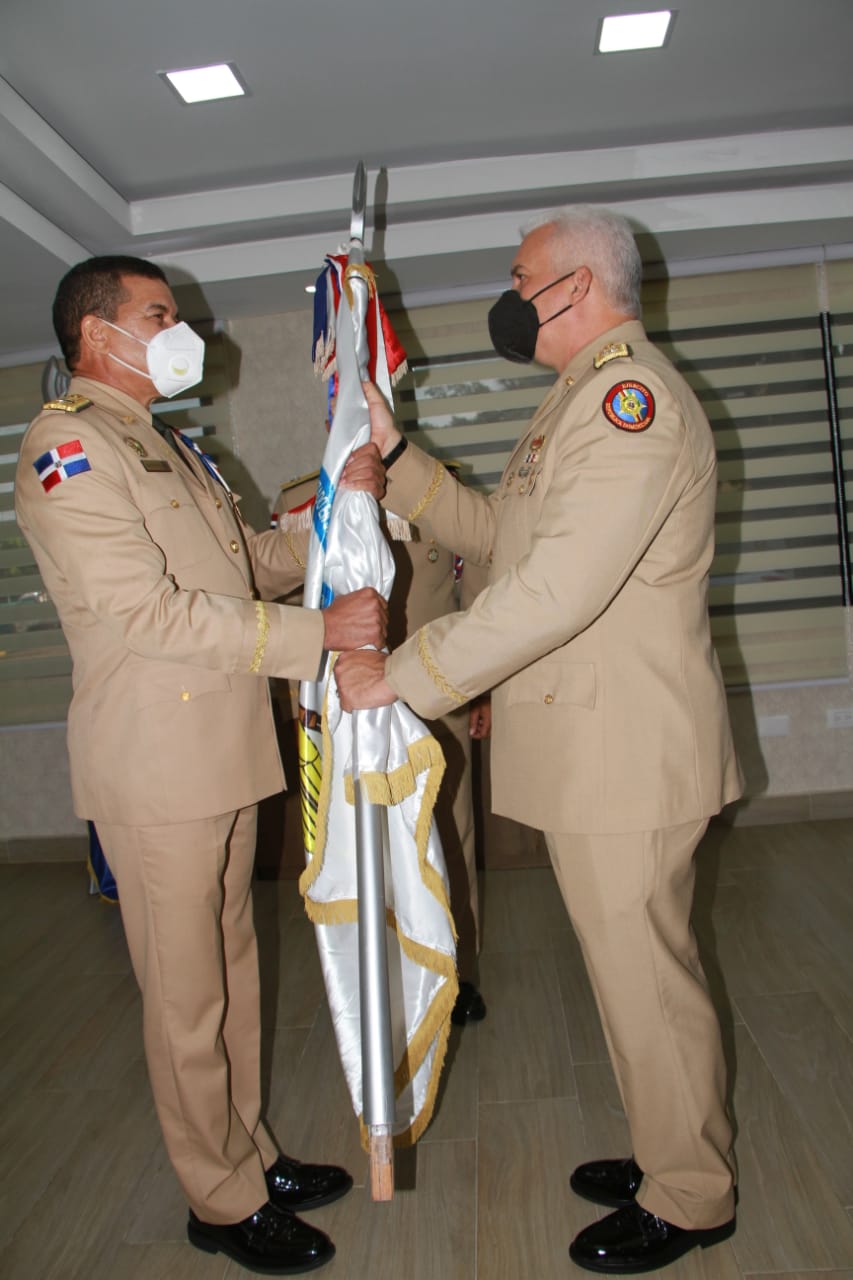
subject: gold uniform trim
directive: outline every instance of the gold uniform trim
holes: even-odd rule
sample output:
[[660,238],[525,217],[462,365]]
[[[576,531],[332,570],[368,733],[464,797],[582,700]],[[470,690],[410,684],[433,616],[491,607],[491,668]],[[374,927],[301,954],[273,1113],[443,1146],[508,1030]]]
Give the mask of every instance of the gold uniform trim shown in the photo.
[[452,686],[439,670],[429,650],[426,638],[426,628],[421,628],[418,633],[418,653],[423,666],[437,687],[447,696],[451,698],[460,705],[469,701],[468,697]]
[[94,402],[77,392],[45,402],[42,406],[43,410],[53,410],[68,413],[77,413],[89,407]]
[[630,357],[632,353],[630,347],[624,343],[611,343],[603,347],[594,358],[594,367],[597,371],[612,360],[619,358],[626,358]]
[[447,473],[444,467],[440,462],[436,461],[432,479],[426,492],[407,517],[408,521],[414,523],[435,497]]
[[269,636],[270,624],[266,604],[262,601],[255,601],[255,609],[257,624],[257,639],[254,654],[248,670],[253,674],[257,674],[260,670]]
[[296,548],[291,534],[288,530],[282,529],[281,532],[289,551],[297,565],[302,569],[306,569],[306,563],[299,554]]

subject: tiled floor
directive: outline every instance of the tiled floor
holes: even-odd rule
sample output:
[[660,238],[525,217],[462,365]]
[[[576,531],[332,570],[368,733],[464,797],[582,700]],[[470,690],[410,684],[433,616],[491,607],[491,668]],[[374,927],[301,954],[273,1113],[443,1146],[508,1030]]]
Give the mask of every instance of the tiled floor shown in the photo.
[[[365,1188],[367,1170],[334,1047],[313,940],[292,880],[257,884],[257,913],[264,981],[269,1119],[283,1147],[297,1155],[348,1163],[359,1184],[348,1198],[311,1216],[335,1238],[339,1253],[323,1273],[332,1280],[554,1280],[582,1275],[567,1259],[567,1243],[596,1211],[568,1189],[568,1172],[585,1157],[627,1152],[626,1130],[580,956],[549,868],[489,871],[484,878],[481,986],[490,1008],[486,1022],[453,1033],[437,1117],[415,1152],[396,1156],[396,1195],[390,1204],[372,1204]],[[87,895],[83,867],[61,863],[0,866],[0,1099],[0,1275],[6,1280],[236,1280],[247,1273],[221,1256],[202,1255],[185,1243],[185,1208],[160,1142],[142,1061],[139,1007],[116,910]],[[740,1180],[739,1227],[732,1240],[708,1252],[695,1251],[666,1270],[667,1280],[853,1279],[853,944],[853,821],[711,828],[701,851],[696,925],[724,1028],[733,1081]]]

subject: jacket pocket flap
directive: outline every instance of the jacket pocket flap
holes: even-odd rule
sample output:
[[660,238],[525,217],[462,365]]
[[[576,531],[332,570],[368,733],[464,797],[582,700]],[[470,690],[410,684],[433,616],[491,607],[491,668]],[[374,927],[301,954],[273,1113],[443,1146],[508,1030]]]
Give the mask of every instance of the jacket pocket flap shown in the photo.
[[536,663],[513,677],[509,683],[507,702],[509,706],[534,703],[546,706],[566,704],[583,707],[592,710],[596,701],[596,669],[593,663],[566,663],[553,660],[544,660]]
[[176,664],[171,666],[159,666],[152,670],[147,670],[138,676],[136,703],[140,708],[163,702],[188,702],[205,694],[230,692],[232,682],[225,672]]

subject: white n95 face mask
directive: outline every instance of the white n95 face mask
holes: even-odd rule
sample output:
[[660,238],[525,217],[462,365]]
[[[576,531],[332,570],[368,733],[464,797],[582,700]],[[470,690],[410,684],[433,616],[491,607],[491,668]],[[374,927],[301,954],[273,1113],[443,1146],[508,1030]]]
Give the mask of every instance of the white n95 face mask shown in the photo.
[[[199,383],[203,375],[205,343],[184,321],[160,331],[148,343],[109,321],[103,320],[106,324],[143,345],[146,349],[147,373],[159,394],[167,399]],[[109,352],[110,357],[127,369],[137,373],[143,372]]]

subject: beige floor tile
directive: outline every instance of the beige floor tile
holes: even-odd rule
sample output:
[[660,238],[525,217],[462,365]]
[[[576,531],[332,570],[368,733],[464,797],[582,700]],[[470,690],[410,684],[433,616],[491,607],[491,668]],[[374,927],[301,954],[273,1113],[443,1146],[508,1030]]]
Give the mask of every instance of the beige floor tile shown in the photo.
[[185,1240],[181,1243],[122,1244],[108,1254],[96,1260],[86,1280],[245,1280],[247,1273],[243,1268],[234,1268],[223,1254],[211,1255],[195,1249]]
[[738,1003],[747,1026],[772,1074],[785,1096],[841,1204],[853,1204],[853,1112],[849,1109],[853,1095],[853,1045],[821,1000],[811,993],[784,996],[740,997]]
[[[738,870],[734,875],[737,883],[719,888],[710,925],[699,917],[693,918],[702,956],[718,1007],[720,999],[731,999],[740,994],[763,994],[806,990],[808,986],[800,966],[792,956],[790,935],[768,908],[765,871]],[[725,993],[715,987],[714,976],[715,970],[725,976]]]
[[7,1280],[83,1280],[102,1253],[119,1245],[128,1221],[128,1210],[151,1152],[158,1139],[157,1124],[150,1099],[127,1093],[112,1097],[107,1107],[102,1097],[88,1111],[88,1121],[76,1143],[57,1155],[54,1176],[42,1195],[33,1204],[4,1251],[4,1275]]
[[572,1060],[574,1064],[608,1062],[608,1053],[596,1004],[586,971],[580,947],[572,927],[568,927],[552,932],[552,943]]
[[581,1123],[576,1102],[571,1099],[543,1099],[509,1104],[481,1103],[478,1173],[479,1188],[477,1222],[477,1280],[534,1280],[563,1280],[570,1269],[567,1252],[571,1239],[590,1219],[590,1206],[570,1193],[567,1174],[582,1157],[583,1143]]
[[76,1095],[58,1092],[30,1093],[4,1106],[0,1115],[0,1149],[4,1154],[0,1172],[0,1249],[6,1244],[56,1175],[58,1163],[64,1153],[75,1147],[89,1119],[86,1107]]
[[853,1227],[835,1195],[795,1112],[775,1081],[756,1044],[745,1028],[737,1029],[738,1071],[735,1090],[736,1142],[740,1195],[737,1232],[732,1244],[743,1272],[853,1266]]
[[631,1140],[614,1075],[609,1063],[582,1064],[575,1067],[578,1093],[578,1100],[583,1127],[584,1154],[580,1157],[583,1161],[605,1158],[619,1158],[631,1155]]
[[551,952],[483,952],[480,964],[482,986],[495,994],[490,998],[489,1015],[480,1025],[480,1102],[553,1097],[573,1097],[575,1089],[571,1068],[569,1045],[554,957]]
[[469,1024],[462,1028],[452,1028],[450,1036],[433,1119],[422,1140],[423,1144],[445,1140],[475,1140],[477,1135],[477,1113],[479,1094],[479,1068],[482,1024]]
[[567,917],[551,866],[523,871],[490,871],[484,876],[480,902],[482,921],[482,952],[487,953],[548,948],[550,929],[565,927]]
[[367,1173],[367,1158],[360,1145],[359,1129],[342,1068],[328,1011],[324,1005],[308,1035],[301,1055],[290,1077],[290,1086],[284,1090],[280,1102],[270,1108],[268,1115],[269,1126],[284,1150],[299,1158],[341,1164],[351,1172],[357,1184],[364,1185]]
[[476,1235],[473,1229],[477,1205],[477,1144],[473,1141],[423,1143],[417,1151],[417,1201],[415,1271],[412,1280],[469,1280],[474,1274],[476,1251]]

